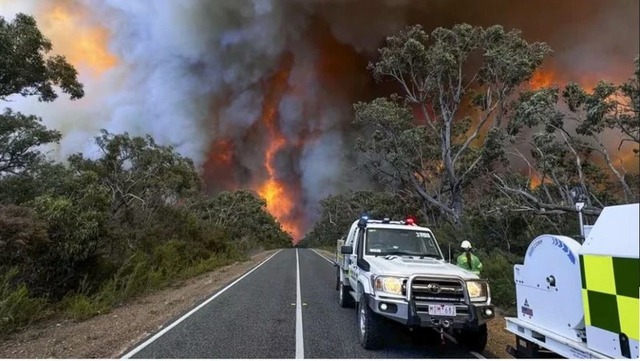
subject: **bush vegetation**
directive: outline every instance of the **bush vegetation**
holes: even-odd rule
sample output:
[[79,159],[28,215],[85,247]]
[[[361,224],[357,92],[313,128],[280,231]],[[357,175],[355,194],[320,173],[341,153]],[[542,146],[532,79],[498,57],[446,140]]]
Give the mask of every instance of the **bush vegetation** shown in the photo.
[[399,93],[354,104],[355,123],[360,135],[356,143],[358,167],[373,179],[371,190],[333,194],[320,202],[321,217],[303,241],[302,246],[335,248],[336,240],[346,234],[351,223],[367,210],[373,218],[403,219],[408,215],[418,216],[418,223],[432,228],[447,257],[451,248],[453,261],[460,254],[459,245],[465,239],[470,240],[484,265],[483,277],[490,279],[495,303],[508,310],[515,304],[513,265],[520,262],[530,242],[540,234],[559,234],[580,238],[572,188],[584,195],[586,220],[590,225],[605,206],[639,202],[640,186],[637,164],[640,151],[640,66],[637,58],[630,78],[618,84],[601,81],[589,90],[573,82],[562,86],[538,87],[530,83],[552,49],[545,43],[528,43],[517,29],[509,31],[498,25],[485,28],[459,24],[449,28],[438,28],[427,34],[420,25],[411,26],[387,38],[378,58],[368,67],[376,81],[391,81]]
[[[55,162],[42,153],[43,147],[54,145],[62,138],[59,131],[45,128],[40,118],[7,109],[0,113],[0,335],[14,331],[30,323],[59,313],[80,320],[103,313],[131,298],[236,261],[245,260],[251,252],[291,246],[291,238],[267,211],[265,201],[251,192],[242,190],[209,195],[203,192],[202,181],[191,159],[179,155],[173,148],[156,144],[153,138],[110,133],[104,130],[94,140],[98,155],[91,158],[79,153],[71,156],[64,162]],[[0,41],[4,46],[0,47],[0,102],[12,95],[35,96],[46,102],[57,99],[56,86],[76,100],[84,95],[83,85],[77,82],[75,69],[61,56],[47,57],[51,44],[39,31],[32,17],[20,13],[11,23],[0,17]]]

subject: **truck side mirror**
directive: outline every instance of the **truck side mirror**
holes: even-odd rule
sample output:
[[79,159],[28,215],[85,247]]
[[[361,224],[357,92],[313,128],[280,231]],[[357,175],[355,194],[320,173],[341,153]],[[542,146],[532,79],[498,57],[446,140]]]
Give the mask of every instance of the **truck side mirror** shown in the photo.
[[351,246],[341,246],[341,254],[352,254],[353,252],[353,247]]

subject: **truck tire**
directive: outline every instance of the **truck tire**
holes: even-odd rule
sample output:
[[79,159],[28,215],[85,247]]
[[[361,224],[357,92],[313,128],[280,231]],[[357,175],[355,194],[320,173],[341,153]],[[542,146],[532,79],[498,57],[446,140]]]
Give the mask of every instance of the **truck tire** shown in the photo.
[[479,353],[484,351],[487,343],[488,338],[488,334],[487,325],[483,324],[476,329],[470,329],[462,330],[460,334],[457,338],[459,342],[471,351],[474,351]]
[[366,301],[365,295],[363,293],[357,306],[358,312],[358,322],[359,340],[362,347],[368,350],[373,350],[381,348],[383,339],[382,336],[381,317],[379,316],[370,309]]

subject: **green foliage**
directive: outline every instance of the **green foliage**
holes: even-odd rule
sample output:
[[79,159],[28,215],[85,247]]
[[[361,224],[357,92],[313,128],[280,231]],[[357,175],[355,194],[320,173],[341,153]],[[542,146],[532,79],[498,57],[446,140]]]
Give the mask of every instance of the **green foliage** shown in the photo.
[[0,116],[0,180],[6,174],[15,174],[29,170],[35,165],[38,160],[42,159],[42,154],[36,148],[42,145],[50,143],[57,143],[61,136],[60,132],[53,130],[48,130],[45,126],[41,124],[41,119],[34,116],[29,116],[7,109]]
[[104,313],[109,310],[109,307],[105,304],[94,299],[84,294],[76,294],[72,295],[68,295],[62,300],[60,305],[65,311],[67,316],[76,321],[80,321],[85,320],[97,315]]
[[39,270],[31,280],[35,291],[42,294],[57,298],[78,286],[85,271],[91,267],[92,259],[96,257],[99,249],[105,220],[105,214],[96,210],[87,209],[67,198],[42,196],[37,198],[31,205],[48,224],[48,234],[50,243],[38,250],[38,261],[37,266]]
[[283,231],[280,225],[273,216],[266,212],[266,201],[259,198],[252,192],[241,190],[233,192],[222,192],[213,197],[196,199],[190,206],[201,221],[215,228],[224,230],[230,238],[240,241],[241,246],[253,238],[259,244],[266,248],[283,248],[291,245],[291,237]]
[[64,92],[70,95],[70,99],[78,99],[84,96],[83,85],[77,81],[77,71],[66,61],[65,57],[58,55],[49,57],[45,55],[52,50],[52,43],[45,38],[38,28],[35,19],[31,16],[20,13],[10,22],[0,16],[0,76],[0,100],[4,100],[12,94],[19,94],[23,96],[37,95],[40,101],[53,101],[58,97],[53,87],[59,87]]
[[[38,148],[57,143],[61,136],[60,132],[46,129],[39,118],[7,110],[0,117],[0,334],[11,332],[51,312],[63,312],[72,319],[81,320],[106,312],[128,299],[247,257],[248,253],[256,250],[291,246],[291,239],[267,211],[264,200],[247,191],[225,192],[212,196],[202,194],[202,181],[191,159],[181,156],[171,147],[157,144],[152,137],[109,133],[103,129],[94,142],[101,152],[97,158],[87,158],[82,154],[73,154],[64,164],[50,161]],[[52,45],[38,30],[32,17],[20,13],[12,23],[0,19],[0,101],[16,93],[23,96],[38,95],[41,101],[53,101],[57,96],[52,87],[58,87],[75,99],[83,97],[83,89],[76,79],[76,71],[60,56],[45,58]]]
[[153,212],[164,205],[174,203],[180,199],[195,195],[200,189],[200,181],[196,170],[191,160],[176,153],[172,147],[158,145],[150,136],[144,137],[130,137],[128,133],[120,134],[111,134],[102,129],[102,135],[94,139],[102,153],[101,157],[95,160],[85,158],[80,154],[73,155],[68,159],[72,169],[82,172],[94,172],[99,179],[102,185],[108,189],[111,194],[110,213],[116,217],[129,217],[128,211],[135,207],[143,209],[148,212]]
[[396,194],[381,192],[365,191],[349,192],[330,196],[320,201],[321,213],[320,218],[311,232],[301,241],[300,246],[307,247],[330,248],[335,251],[335,246],[338,239],[345,236],[353,222],[358,219],[363,212],[367,212],[373,219],[382,219],[386,217],[396,220],[404,219],[409,215],[417,215],[417,203],[415,199],[404,199]]
[[515,284],[513,280],[514,275],[513,270],[513,265],[517,263],[522,263],[522,257],[518,257],[506,252],[498,250],[490,252],[480,252],[477,254],[480,258],[483,264],[483,269],[480,277],[486,278],[490,283],[492,298],[492,302],[502,308],[509,313],[515,304]]
[[188,243],[173,240],[159,246],[154,250],[152,255],[137,253],[127,260],[109,281],[103,284],[99,291],[91,294],[83,293],[67,294],[60,304],[62,308],[69,317],[78,321],[109,312],[111,308],[133,297],[139,296],[153,290],[157,290],[169,286],[179,280],[187,279],[229,264],[235,261],[243,261],[244,257],[220,253],[211,253],[207,256],[196,260],[190,251]]
[[[114,135],[105,132],[96,140],[105,153],[97,159],[86,159],[80,153],[71,157],[68,165],[39,160],[30,170],[0,180],[7,192],[0,192],[0,202],[20,203],[0,205],[0,276],[13,266],[16,271],[11,291],[3,294],[11,304],[0,311],[18,313],[36,304],[30,302],[39,296],[37,305],[48,305],[47,309],[61,309],[71,318],[80,320],[107,312],[116,305],[149,291],[171,285],[175,281],[197,275],[246,257],[252,250],[291,246],[291,238],[266,210],[264,201],[249,191],[224,192],[213,196],[205,196],[199,193],[201,181],[191,161],[178,155],[171,148],[159,146],[149,137],[130,137],[126,134]],[[10,317],[12,326],[3,327],[8,332],[31,321],[39,313],[14,315],[0,313],[0,317]]]
[[49,244],[47,229],[47,225],[39,219],[35,211],[29,208],[11,205],[0,205],[0,273],[8,270],[6,269],[12,265],[23,268],[27,268],[35,262],[37,258],[36,253],[38,249]]
[[[638,78],[638,62],[636,58],[634,76],[626,82],[617,85],[600,81],[590,93],[575,83],[570,83],[563,89],[552,87],[523,93],[514,106],[515,110],[508,127],[512,142],[516,148],[525,145],[531,149],[531,156],[528,161],[520,152],[521,157],[526,160],[530,172],[537,174],[541,180],[540,191],[514,185],[513,181],[497,176],[499,186],[511,197],[518,208],[540,214],[574,212],[570,189],[577,185],[586,191],[586,213],[597,214],[607,205],[636,202],[640,197],[637,186],[632,188],[633,176],[629,177],[620,157],[627,151],[637,158],[640,151],[640,130],[639,109],[640,89]],[[616,150],[605,144],[604,139],[612,137],[621,139]],[[515,137],[523,127],[528,128],[526,134],[533,134],[526,137]],[[567,109],[558,105],[563,104]]]
[[508,163],[504,147],[507,137],[501,126],[513,103],[512,97],[519,85],[528,80],[551,50],[545,43],[527,43],[519,30],[506,31],[498,25],[484,29],[466,24],[458,24],[449,29],[437,28],[428,36],[419,25],[408,27],[395,36],[388,37],[385,46],[380,49],[380,60],[368,65],[376,80],[390,79],[400,85],[403,94],[355,104],[355,123],[368,134],[359,139],[357,149],[365,156],[361,166],[392,192],[409,192],[425,204],[420,208],[425,217],[441,217],[460,228],[467,190],[480,178],[488,175],[499,166]]
[[32,297],[24,284],[16,286],[15,279],[19,272],[16,268],[12,268],[4,274],[0,273],[0,334],[11,332],[26,326],[31,322],[43,317],[44,313],[45,300]]

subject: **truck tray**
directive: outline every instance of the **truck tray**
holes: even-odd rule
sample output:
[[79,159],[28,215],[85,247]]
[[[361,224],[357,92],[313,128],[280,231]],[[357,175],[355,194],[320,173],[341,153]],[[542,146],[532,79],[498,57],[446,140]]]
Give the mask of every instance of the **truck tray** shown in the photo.
[[566,358],[575,359],[610,359],[610,357],[587,348],[586,343],[579,343],[539,327],[526,321],[511,317],[505,318],[506,324],[505,329],[519,337],[544,349],[548,350]]

